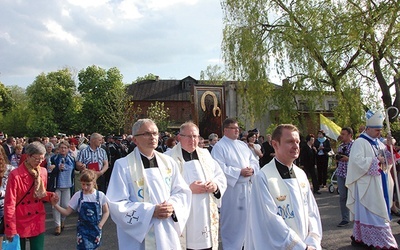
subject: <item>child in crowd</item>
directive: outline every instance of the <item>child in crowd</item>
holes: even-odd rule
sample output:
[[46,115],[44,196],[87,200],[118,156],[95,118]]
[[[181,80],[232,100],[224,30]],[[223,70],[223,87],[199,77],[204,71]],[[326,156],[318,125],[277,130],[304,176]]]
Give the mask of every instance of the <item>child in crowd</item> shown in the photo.
[[77,225],[77,249],[95,249],[99,247],[102,233],[102,228],[109,216],[109,210],[106,195],[102,192],[97,190],[96,181],[97,177],[94,171],[88,169],[84,169],[81,174],[80,179],[82,190],[75,193],[69,202],[68,207],[65,209],[57,204],[59,197],[52,198],[52,204],[62,215],[66,216],[70,215],[73,211],[77,211],[79,213],[79,217]]

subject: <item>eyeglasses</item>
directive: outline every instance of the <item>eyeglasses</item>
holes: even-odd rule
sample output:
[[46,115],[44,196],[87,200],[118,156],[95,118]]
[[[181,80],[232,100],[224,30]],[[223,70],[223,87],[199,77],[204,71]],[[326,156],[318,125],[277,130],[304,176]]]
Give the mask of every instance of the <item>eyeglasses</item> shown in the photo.
[[32,155],[31,156],[32,158],[37,161],[40,162],[44,161],[46,159],[43,157],[36,157]]
[[198,139],[200,135],[188,135],[180,134],[180,136],[186,137],[190,139]]
[[159,136],[158,132],[144,132],[144,133],[133,135],[136,136],[143,136],[149,138],[153,137],[157,137]]
[[225,128],[230,129],[239,130],[239,127],[227,127]]

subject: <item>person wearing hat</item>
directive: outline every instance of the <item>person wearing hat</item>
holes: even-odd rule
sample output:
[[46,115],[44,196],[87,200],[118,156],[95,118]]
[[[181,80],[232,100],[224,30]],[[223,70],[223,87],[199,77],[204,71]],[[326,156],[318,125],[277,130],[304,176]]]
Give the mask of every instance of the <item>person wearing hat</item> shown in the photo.
[[350,220],[354,220],[353,232],[351,237],[353,246],[368,247],[383,249],[397,249],[398,247],[390,226],[390,205],[391,201],[389,198],[393,188],[391,188],[390,166],[392,157],[386,146],[379,140],[383,126],[384,115],[379,110],[374,114],[367,114],[366,129],[354,142],[350,151],[346,181],[346,185],[348,189],[348,195],[346,204],[350,211]]

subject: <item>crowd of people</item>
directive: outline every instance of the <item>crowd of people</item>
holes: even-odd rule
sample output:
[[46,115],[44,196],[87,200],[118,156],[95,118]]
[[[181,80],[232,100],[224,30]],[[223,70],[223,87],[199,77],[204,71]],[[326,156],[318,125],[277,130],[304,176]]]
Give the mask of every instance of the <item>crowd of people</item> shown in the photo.
[[[0,215],[4,221],[4,231],[0,233],[10,242],[17,233],[23,250],[29,241],[30,249],[43,249],[46,215],[43,201],[52,204],[55,236],[62,234],[67,216],[74,212],[78,213],[76,249],[95,249],[101,246],[102,228],[110,215],[116,225],[119,249],[218,249],[221,241],[223,249],[276,249],[321,249],[322,231],[321,219],[315,198],[327,184],[328,160],[332,151],[330,140],[321,129],[316,136],[308,134],[302,142],[298,128],[291,124],[281,124],[264,137],[255,129],[243,131],[235,119],[229,118],[222,123],[222,138],[215,133],[208,135],[208,143],[199,133],[199,129],[195,123],[189,121],[181,125],[179,131],[173,134],[158,131],[156,123],[149,119],[140,119],[133,126],[131,135],[104,136],[94,132],[87,139],[83,134],[72,136],[65,135],[24,140],[10,136],[4,139],[0,148]],[[340,143],[335,152],[336,171],[341,217],[338,227],[343,227],[354,221],[351,243],[355,246],[383,249],[398,249],[390,227],[391,211],[397,212],[391,170],[393,165],[390,148],[394,141],[389,137],[384,143],[380,140],[384,117],[379,111],[367,119],[365,130],[354,140],[353,130],[348,127],[343,128],[340,135]]]

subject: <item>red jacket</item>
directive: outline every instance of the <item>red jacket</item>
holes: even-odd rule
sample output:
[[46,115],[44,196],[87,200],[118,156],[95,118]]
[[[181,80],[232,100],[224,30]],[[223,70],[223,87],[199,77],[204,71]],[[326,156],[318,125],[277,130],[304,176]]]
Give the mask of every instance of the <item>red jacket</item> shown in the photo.
[[[19,167],[10,172],[7,185],[4,206],[5,234],[7,236],[13,236],[18,233],[21,238],[33,237],[45,232],[45,225],[46,213],[43,201],[50,201],[50,197],[55,193],[48,192],[46,197],[39,199],[33,197],[34,192],[33,191],[34,187],[32,186],[34,179],[28,171],[24,162]],[[47,170],[44,168],[40,168],[40,175],[46,188],[47,180]],[[23,198],[26,193],[27,194],[16,208],[16,204]]]

